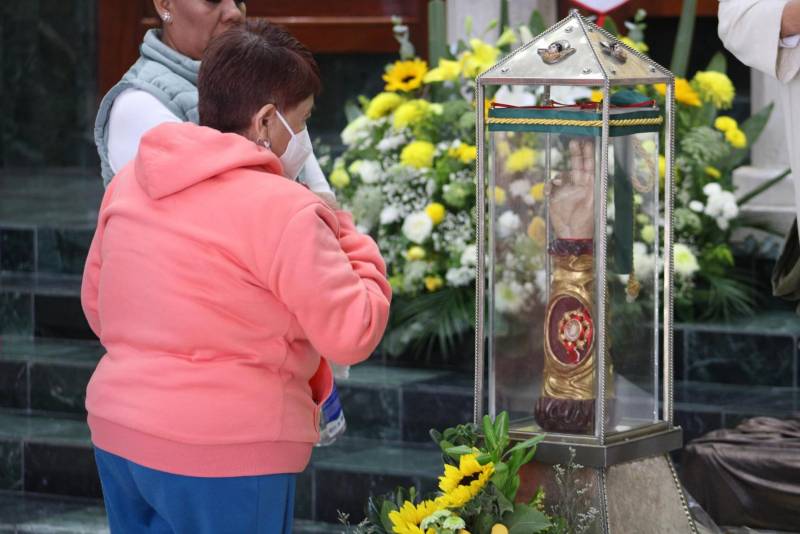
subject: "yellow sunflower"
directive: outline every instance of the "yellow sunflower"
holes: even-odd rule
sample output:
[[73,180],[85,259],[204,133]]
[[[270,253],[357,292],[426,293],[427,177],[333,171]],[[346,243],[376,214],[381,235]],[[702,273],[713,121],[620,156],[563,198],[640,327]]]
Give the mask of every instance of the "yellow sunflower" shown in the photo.
[[385,91],[411,91],[420,87],[428,70],[427,63],[423,60],[417,58],[412,60],[398,61],[393,64],[383,76],[383,80],[386,82]]
[[460,508],[469,502],[482,491],[489,481],[494,472],[494,465],[490,462],[485,465],[480,465],[475,454],[461,455],[458,468],[451,465],[445,465],[445,471],[443,476],[439,477],[439,488],[444,494],[435,501],[443,507],[450,508]]
[[390,512],[389,517],[392,523],[393,527],[392,531],[396,534],[433,534],[435,529],[431,528],[424,532],[420,527],[421,522],[429,516],[441,508],[436,502],[427,500],[415,505],[407,500],[399,510]]

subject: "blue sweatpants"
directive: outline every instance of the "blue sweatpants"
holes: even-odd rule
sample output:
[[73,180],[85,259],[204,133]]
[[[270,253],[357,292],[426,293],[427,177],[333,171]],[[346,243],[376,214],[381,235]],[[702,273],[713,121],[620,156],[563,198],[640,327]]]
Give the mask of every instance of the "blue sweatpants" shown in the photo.
[[96,448],[96,461],[101,481],[111,534],[291,534],[292,529],[296,475],[291,474],[222,478],[206,478],[175,475],[147,468]]

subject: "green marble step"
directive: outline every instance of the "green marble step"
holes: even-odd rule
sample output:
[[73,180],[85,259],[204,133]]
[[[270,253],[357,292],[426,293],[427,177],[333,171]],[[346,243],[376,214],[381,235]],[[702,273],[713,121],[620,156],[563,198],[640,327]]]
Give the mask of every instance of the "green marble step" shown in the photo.
[[[454,425],[472,416],[472,374],[438,370],[389,367],[383,366],[377,355],[369,362],[352,368],[349,378],[337,381],[348,424],[348,436],[400,442],[429,442],[428,429]],[[0,408],[71,414],[83,417],[86,384],[104,351],[97,342],[7,336],[0,338]]]
[[[398,486],[416,486],[424,490],[434,489],[441,466],[441,455],[434,446],[409,443],[387,442],[381,440],[345,437],[329,447],[315,449],[309,468],[299,476],[296,500],[296,517],[304,519],[337,522],[339,510],[360,519],[364,504],[371,493],[389,492]],[[36,415],[11,411],[0,411],[0,490],[89,498],[101,498],[101,489],[96,472],[88,427],[82,419]]]

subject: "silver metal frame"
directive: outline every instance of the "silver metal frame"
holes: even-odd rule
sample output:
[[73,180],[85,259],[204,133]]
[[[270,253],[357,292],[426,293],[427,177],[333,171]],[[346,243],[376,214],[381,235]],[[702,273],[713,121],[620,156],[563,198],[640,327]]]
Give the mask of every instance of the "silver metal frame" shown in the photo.
[[[672,182],[674,163],[674,77],[668,70],[636,50],[626,47],[626,51],[647,63],[655,75],[649,78],[610,79],[595,52],[595,59],[600,67],[598,79],[509,78],[480,75],[476,80],[476,107],[477,179],[476,183],[477,213],[476,317],[474,422],[479,424],[484,412],[486,344],[484,325],[486,291],[485,268],[487,244],[486,221],[486,155],[485,86],[490,85],[515,85],[544,86],[547,95],[551,86],[603,86],[601,146],[601,180],[596,186],[596,195],[600,196],[599,211],[603,221],[607,215],[609,120],[609,95],[611,86],[666,83],[666,167],[664,249],[664,307],[663,382],[662,421],[636,430],[637,437],[627,433],[608,436],[605,418],[608,408],[606,376],[604,372],[607,361],[605,302],[607,298],[605,284],[597,283],[596,308],[598,341],[597,348],[597,390],[598,400],[594,436],[550,435],[540,447],[565,450],[565,443],[589,451],[606,450],[599,457],[594,451],[582,461],[586,465],[596,464],[592,459],[602,458],[605,466],[618,461],[626,461],[637,458],[623,451],[647,451],[651,455],[681,447],[681,429],[674,426],[672,361],[673,339],[673,289],[674,271],[672,247],[673,233],[673,206],[674,188]],[[569,21],[576,21],[588,40],[588,32],[599,32],[611,39],[616,38],[572,11],[569,16],[490,68],[487,72],[500,67],[512,57],[527,50],[544,35],[560,28]],[[596,249],[596,280],[606,280],[605,262],[607,247],[605,227],[595,228]],[[512,437],[524,439],[524,433],[517,436],[512,431]],[[545,158],[551,157],[549,149]]]

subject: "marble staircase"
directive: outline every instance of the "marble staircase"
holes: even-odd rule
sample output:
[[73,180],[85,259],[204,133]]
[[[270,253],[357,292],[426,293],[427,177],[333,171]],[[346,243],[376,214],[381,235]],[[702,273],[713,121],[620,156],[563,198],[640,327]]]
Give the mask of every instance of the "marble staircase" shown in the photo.
[[[103,351],[85,324],[79,302],[80,275],[95,223],[102,190],[98,179],[81,171],[18,173],[0,172],[0,532],[105,532],[99,482],[95,470],[83,406],[85,386]],[[348,424],[347,435],[331,447],[316,449],[309,469],[299,477],[296,499],[297,532],[342,532],[335,524],[339,511],[349,513],[355,523],[362,517],[366,496],[413,484],[425,489],[434,488],[441,458],[428,437],[429,428],[441,429],[472,418],[471,354],[449,368],[436,368],[409,358],[391,359],[378,353],[369,363],[353,368],[350,378],[339,383]],[[756,317],[727,324],[679,324],[675,331],[676,418],[689,440],[713,429],[733,426],[750,415],[786,415],[800,409],[800,319],[784,303],[772,302]],[[767,258],[753,260],[754,273],[767,270]]]

